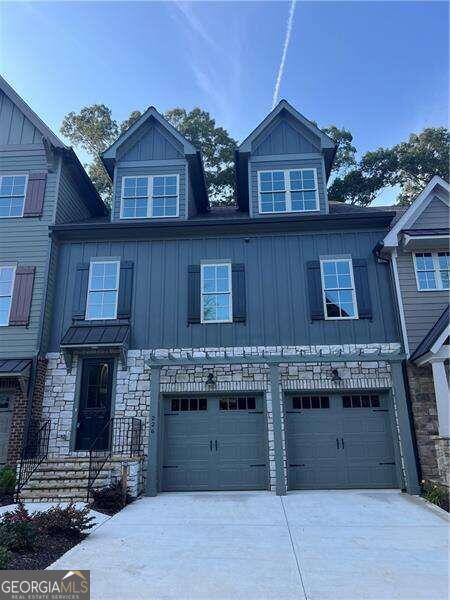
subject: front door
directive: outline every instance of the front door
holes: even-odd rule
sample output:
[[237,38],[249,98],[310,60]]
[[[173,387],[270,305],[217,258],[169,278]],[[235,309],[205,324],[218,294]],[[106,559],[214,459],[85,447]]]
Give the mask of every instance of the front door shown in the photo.
[[110,432],[107,424],[110,418],[111,407],[113,365],[113,359],[96,359],[83,359],[77,427],[76,444],[76,450],[89,450],[95,442],[95,449],[102,450],[109,448],[110,438]]
[[4,465],[7,461],[7,457],[11,420],[12,414],[13,396],[14,392],[10,391],[2,391],[0,394],[0,466]]

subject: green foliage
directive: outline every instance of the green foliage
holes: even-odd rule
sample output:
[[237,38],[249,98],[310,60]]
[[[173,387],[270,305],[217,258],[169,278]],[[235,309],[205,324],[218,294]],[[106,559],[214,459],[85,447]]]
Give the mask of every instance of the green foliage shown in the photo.
[[23,552],[34,548],[37,535],[37,528],[32,522],[26,521],[4,521],[0,523],[0,545],[10,550],[18,552]]
[[33,521],[39,529],[48,534],[60,534],[77,538],[81,537],[82,533],[94,527],[94,517],[90,516],[90,509],[88,505],[79,510],[72,502],[65,507],[59,505],[42,512],[36,513],[33,517]]
[[6,570],[8,567],[11,557],[11,555],[7,548],[3,546],[0,546],[0,570]]
[[83,107],[78,114],[71,112],[64,117],[60,130],[62,134],[70,140],[75,145],[82,147],[89,153],[94,156],[104,151],[110,145],[114,142],[118,135],[119,131],[117,123],[112,117],[111,110],[103,104],[95,104],[91,106]]
[[335,173],[341,173],[345,174],[348,170],[356,166],[356,161],[355,157],[356,153],[356,149],[352,142],[353,142],[353,137],[350,131],[344,128],[339,128],[334,125],[330,125],[330,126],[323,128],[322,131],[330,136],[337,144],[337,149],[332,170]]
[[197,107],[188,112],[182,108],[175,108],[165,112],[165,118],[198,149],[202,151],[209,197],[212,204],[219,205],[232,205],[234,201],[234,154],[237,144],[224,128],[216,126],[216,122],[208,112]]
[[120,134],[124,133],[127,129],[133,125],[142,115],[142,114],[139,110],[136,110],[132,111],[129,117],[121,123],[120,128]]
[[0,470],[0,495],[11,495],[14,493],[16,482],[16,475],[14,470],[10,467],[6,466]]
[[434,504],[447,511],[449,511],[449,493],[448,489],[444,486],[434,482],[424,481],[422,487],[422,495],[425,499]]
[[94,500],[93,507],[95,509],[103,510],[112,514],[122,509],[125,505],[130,503],[133,499],[127,492],[125,500],[123,496],[123,490],[121,482],[119,481],[115,483],[101,488],[93,489],[92,494]]
[[374,151],[367,152],[361,159],[355,169],[334,180],[329,190],[330,199],[364,205],[370,204],[378,192],[387,186],[400,186],[401,191],[397,199],[398,204],[409,205],[423,189],[433,176],[438,175],[448,181],[449,177],[449,167],[450,133],[445,127],[424,129],[419,135],[414,133],[409,136],[408,140],[395,145],[390,148],[380,148]]

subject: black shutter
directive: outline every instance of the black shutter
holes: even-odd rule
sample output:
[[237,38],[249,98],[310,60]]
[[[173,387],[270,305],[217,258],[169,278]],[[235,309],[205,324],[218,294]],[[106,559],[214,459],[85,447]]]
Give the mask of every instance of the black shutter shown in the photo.
[[309,261],[307,264],[307,280],[310,309],[310,317],[312,321],[317,320],[324,320],[324,314],[321,277],[320,262],[318,261]]
[[74,288],[73,303],[72,318],[75,320],[83,320],[85,319],[89,274],[89,263],[81,263],[76,265],[75,283]]
[[187,320],[188,324],[193,323],[200,323],[200,306],[201,302],[200,295],[201,297],[200,284],[200,265],[190,265],[188,268],[188,297]]
[[117,319],[125,319],[130,318],[131,314],[132,302],[133,280],[133,275],[134,265],[132,261],[121,261],[120,266],[120,272],[119,285],[118,300]]
[[245,272],[245,268],[244,264],[232,264],[232,293],[233,315],[233,322],[246,322],[246,295]]
[[364,259],[353,259],[353,270],[358,311],[358,315],[360,319],[372,319],[372,310],[367,261]]

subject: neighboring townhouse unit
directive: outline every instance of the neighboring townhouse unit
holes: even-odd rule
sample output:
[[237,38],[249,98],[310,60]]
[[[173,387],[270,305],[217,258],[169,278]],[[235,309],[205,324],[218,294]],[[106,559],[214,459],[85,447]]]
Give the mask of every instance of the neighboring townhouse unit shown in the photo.
[[46,365],[45,358],[49,319],[52,309],[51,298],[54,272],[57,256],[57,245],[49,239],[49,225],[82,220],[106,214],[104,205],[73,151],[60,141],[4,80],[0,76],[0,465],[8,464],[14,466],[19,458],[28,420],[32,418],[33,427],[39,427]]
[[450,253],[449,242],[449,184],[436,175],[407,210],[403,213],[383,240],[381,252],[391,263],[402,325],[404,344],[408,359],[407,372],[411,396],[418,450],[420,459],[423,479],[434,481],[449,485],[450,455],[450,402],[448,368],[450,355],[449,338]]
[[30,498],[85,497],[86,489],[108,479],[110,474],[126,464],[130,489],[136,494],[143,484],[149,496],[161,491],[271,489],[282,495],[289,489],[392,487],[418,493],[418,480],[402,368],[403,352],[388,264],[375,258],[374,249],[387,232],[395,213],[328,202],[326,185],[335,152],[335,143],[283,100],[236,151],[237,207],[209,207],[200,153],[152,107],[102,155],[115,186],[111,219],[52,225],[51,236],[60,249],[53,306],[43,413],[51,421],[50,456],[54,473],[70,470],[73,476],[49,480],[43,465],[33,476],[25,493]]

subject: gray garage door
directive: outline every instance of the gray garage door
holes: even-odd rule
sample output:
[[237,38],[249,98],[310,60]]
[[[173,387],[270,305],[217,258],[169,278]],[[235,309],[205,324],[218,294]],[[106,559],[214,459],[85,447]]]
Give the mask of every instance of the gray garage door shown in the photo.
[[267,434],[262,398],[251,396],[229,397],[204,397],[172,398],[165,400],[164,421],[164,450],[162,469],[162,490],[167,491],[268,489],[268,467]]
[[12,412],[13,394],[8,392],[1,392],[0,395],[0,465],[4,465],[7,459],[7,455]]
[[398,487],[390,418],[385,396],[376,394],[351,394],[347,395],[298,396],[286,398],[287,449],[289,485],[290,489],[312,489]]

